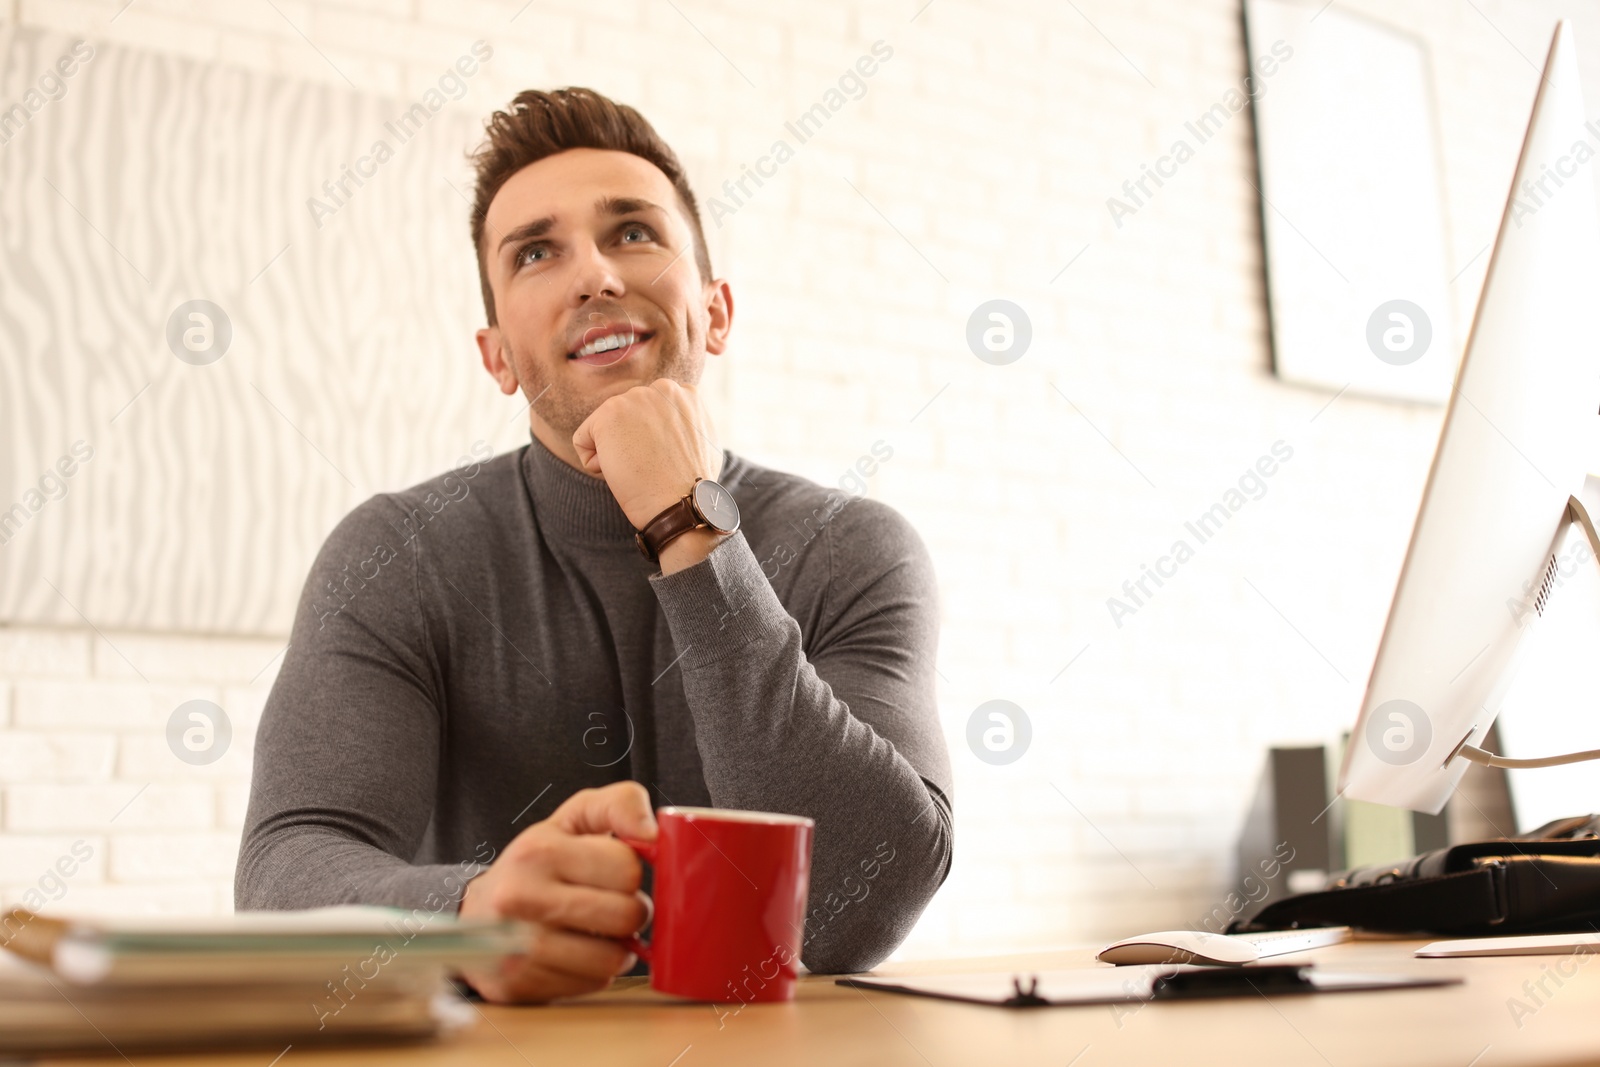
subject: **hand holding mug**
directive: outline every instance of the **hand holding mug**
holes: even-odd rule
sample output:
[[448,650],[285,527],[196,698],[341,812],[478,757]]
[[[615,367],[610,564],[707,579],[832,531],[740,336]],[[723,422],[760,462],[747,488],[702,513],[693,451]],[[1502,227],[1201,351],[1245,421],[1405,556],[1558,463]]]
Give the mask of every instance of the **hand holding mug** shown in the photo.
[[498,968],[462,975],[487,1000],[500,1003],[537,1002],[601,990],[636,961],[625,941],[649,922],[649,900],[639,891],[643,869],[634,851],[612,834],[645,843],[656,840],[657,828],[646,789],[637,782],[627,781],[575,793],[547,819],[520,832],[487,869],[469,882],[458,913],[463,917],[511,918],[528,922],[534,930],[526,953],[503,960]]

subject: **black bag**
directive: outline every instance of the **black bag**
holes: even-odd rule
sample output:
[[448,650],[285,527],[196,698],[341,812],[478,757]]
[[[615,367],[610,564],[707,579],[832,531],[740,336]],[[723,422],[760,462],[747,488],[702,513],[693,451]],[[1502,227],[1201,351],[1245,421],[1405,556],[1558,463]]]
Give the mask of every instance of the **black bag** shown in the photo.
[[1525,835],[1434,850],[1397,864],[1358,868],[1333,877],[1326,890],[1295,895],[1265,905],[1250,917],[1230,923],[1229,933],[1327,926],[1349,926],[1366,931],[1459,937],[1600,931],[1600,816],[1588,815],[1553,821]]

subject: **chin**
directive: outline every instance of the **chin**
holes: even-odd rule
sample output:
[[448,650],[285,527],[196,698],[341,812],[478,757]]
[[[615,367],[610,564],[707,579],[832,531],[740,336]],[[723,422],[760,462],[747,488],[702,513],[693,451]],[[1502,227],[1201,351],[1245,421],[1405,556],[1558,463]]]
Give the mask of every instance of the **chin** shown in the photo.
[[644,379],[631,376],[610,381],[581,391],[568,394],[570,408],[577,414],[569,432],[575,431],[578,425],[595,412],[600,406],[613,397],[622,394],[639,385],[647,385],[651,379]]
[[653,374],[627,373],[601,386],[594,394],[603,400],[627,391],[635,387],[649,384],[658,377]]

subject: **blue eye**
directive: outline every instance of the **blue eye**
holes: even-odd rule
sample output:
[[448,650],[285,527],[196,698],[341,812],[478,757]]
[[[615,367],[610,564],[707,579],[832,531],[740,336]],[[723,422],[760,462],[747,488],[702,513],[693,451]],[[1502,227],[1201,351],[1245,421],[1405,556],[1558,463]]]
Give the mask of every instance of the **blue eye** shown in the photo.
[[649,240],[652,236],[650,232],[646,227],[638,225],[633,225],[626,228],[623,232],[623,238],[626,243],[635,243],[628,241],[629,235],[636,234],[640,235],[642,239]]
[[541,245],[533,245],[523,249],[518,253],[517,262],[519,266],[533,261],[535,252],[541,254],[541,258],[547,257],[549,253],[548,249]]

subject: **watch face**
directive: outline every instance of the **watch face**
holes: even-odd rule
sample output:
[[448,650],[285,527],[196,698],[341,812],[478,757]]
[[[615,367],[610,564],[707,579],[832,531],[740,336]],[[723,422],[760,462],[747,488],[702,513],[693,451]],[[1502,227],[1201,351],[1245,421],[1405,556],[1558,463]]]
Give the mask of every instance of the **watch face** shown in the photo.
[[702,479],[694,487],[694,502],[702,518],[714,529],[722,533],[732,533],[738,529],[740,520],[739,510],[731,495],[724,487],[708,479]]

